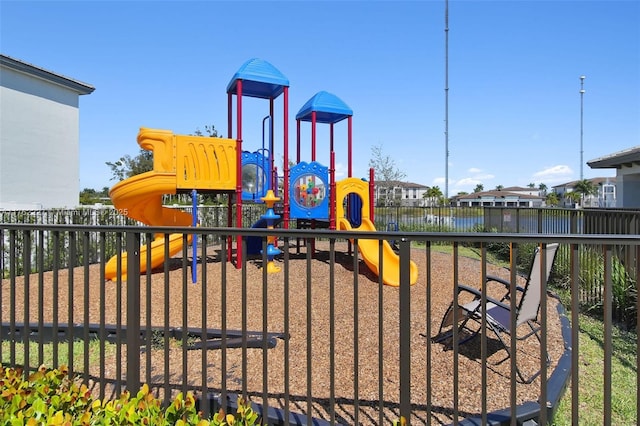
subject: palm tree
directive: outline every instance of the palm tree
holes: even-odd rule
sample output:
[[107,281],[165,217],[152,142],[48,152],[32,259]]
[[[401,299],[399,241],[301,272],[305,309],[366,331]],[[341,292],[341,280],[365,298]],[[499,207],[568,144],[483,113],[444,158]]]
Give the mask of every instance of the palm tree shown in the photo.
[[498,191],[500,191],[505,187],[502,185],[497,185],[495,189]]
[[550,206],[557,206],[559,203],[559,198],[557,194],[558,193],[552,192],[546,195],[546,204]]
[[429,196],[433,199],[435,199],[438,205],[444,204],[443,203],[443,194],[441,190],[438,186],[433,186],[435,187],[430,188],[428,192]]
[[574,192],[580,195],[580,205],[584,205],[584,200],[587,196],[594,195],[598,195],[598,190],[597,186],[593,184],[594,183],[587,179],[584,179],[579,181],[575,184],[573,192]]
[[575,204],[579,204],[581,199],[581,195],[579,192],[575,191],[570,191],[572,192],[566,192],[564,195],[564,197],[571,201],[571,202]]
[[423,194],[423,198],[429,200],[429,204],[431,205],[434,203],[439,206],[442,202],[442,200],[443,194],[441,190],[438,186],[433,186],[435,187],[431,187]]
[[548,188],[546,184],[542,183],[540,183],[538,187],[539,190],[541,194],[546,195],[547,193]]
[[484,187],[482,183],[478,183],[480,184],[477,184],[474,190],[474,193],[482,192],[484,189]]

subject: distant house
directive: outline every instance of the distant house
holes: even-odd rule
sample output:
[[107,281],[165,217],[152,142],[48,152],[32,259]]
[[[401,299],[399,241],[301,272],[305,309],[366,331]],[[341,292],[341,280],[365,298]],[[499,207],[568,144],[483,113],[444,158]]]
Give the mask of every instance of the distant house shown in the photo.
[[92,93],[95,87],[8,56],[0,54],[0,209],[39,209],[73,207],[78,206],[79,192],[79,96]]
[[533,188],[513,187],[503,188],[504,189],[479,192],[468,194],[459,195],[452,197],[452,205],[462,207],[542,207],[546,198],[540,194],[539,189]]
[[636,146],[631,148],[588,161],[587,164],[593,169],[605,169],[616,168],[615,187],[617,191],[616,203],[610,207],[627,208],[640,208],[640,146]]
[[430,201],[422,197],[429,190],[429,186],[409,182],[395,181],[376,181],[374,187],[374,202],[376,206],[392,205],[409,206],[428,206]]
[[[615,178],[601,177],[586,179],[591,182],[598,190],[597,194],[585,196],[582,202],[582,207],[604,208],[609,207],[616,207],[616,183]],[[574,191],[575,187],[579,180],[576,180],[551,187],[553,191],[557,194],[561,207],[575,207],[575,203],[571,198],[567,197],[567,194]]]

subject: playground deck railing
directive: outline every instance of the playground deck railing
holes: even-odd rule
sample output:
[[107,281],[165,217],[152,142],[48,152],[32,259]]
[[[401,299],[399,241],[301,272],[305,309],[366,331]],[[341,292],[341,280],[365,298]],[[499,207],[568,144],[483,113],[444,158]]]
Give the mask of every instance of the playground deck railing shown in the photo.
[[[622,302],[635,309],[630,319],[637,320],[638,304],[635,289],[639,273],[640,241],[637,235],[479,232],[353,232],[318,229],[157,228],[132,226],[2,223],[0,229],[1,270],[0,355],[1,363],[32,371],[42,364],[55,368],[64,364],[100,398],[114,398],[125,389],[136,391],[145,382],[166,405],[177,392],[193,392],[203,413],[234,405],[238,394],[251,401],[269,424],[344,424],[389,424],[402,416],[411,423],[522,424],[531,419],[542,425],[552,421],[563,393],[568,398],[574,423],[579,423],[584,411],[579,398],[581,348],[578,336],[584,294],[598,293],[604,327],[602,400],[601,417],[604,425],[616,420],[615,385],[611,378],[612,360],[619,355],[612,343],[613,313]],[[478,284],[488,273],[502,273],[515,280],[519,266],[535,246],[555,242],[561,243],[552,274],[555,287],[567,289],[568,302],[559,303],[550,286],[543,295],[539,317],[542,339],[531,348],[515,351],[508,362],[495,362],[491,337],[485,333],[473,342],[448,348],[431,340],[446,306],[455,296],[454,283]],[[393,241],[396,257],[379,256],[380,268],[398,267],[400,286],[388,287],[360,261],[359,240],[378,240],[379,249]],[[140,275],[140,264],[151,260],[141,255],[157,234],[183,234],[183,251],[155,270]],[[241,265],[233,264],[235,236],[262,240],[262,254],[243,255]],[[120,262],[127,262],[126,274],[111,282],[104,279],[105,262],[114,254]],[[530,386],[520,383],[510,362],[542,372]],[[488,253],[502,250],[511,261],[510,269],[490,264]],[[267,237],[274,237],[281,252],[276,258],[267,257]],[[420,266],[417,284],[408,284],[411,261]],[[276,261],[281,272],[268,275],[266,263]],[[478,255],[474,261],[460,254],[464,248]],[[192,280],[193,257],[197,259],[197,281]],[[193,253],[188,237],[197,242],[198,251]]]

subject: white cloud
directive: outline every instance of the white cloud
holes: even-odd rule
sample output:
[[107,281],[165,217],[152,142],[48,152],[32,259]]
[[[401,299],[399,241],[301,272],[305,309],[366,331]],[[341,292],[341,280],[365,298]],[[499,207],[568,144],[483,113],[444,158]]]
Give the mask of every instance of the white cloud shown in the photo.
[[[467,171],[468,176],[457,179],[449,179],[449,185],[450,187],[449,194],[456,194],[463,191],[470,192],[474,190],[478,184],[482,184],[486,189],[487,185],[487,182],[494,179],[495,175],[487,172],[482,169],[474,167],[470,167]],[[434,185],[438,185],[442,188],[445,183],[445,177],[438,177],[433,180]]]
[[475,186],[479,184],[483,183],[480,179],[473,177],[468,177],[456,181],[454,185],[461,187],[466,187]]
[[469,180],[473,180],[475,184],[483,182],[475,182],[477,181],[490,180],[496,178],[493,174],[485,172],[483,169],[472,167],[467,170],[468,174],[470,174],[469,178],[464,178],[458,181],[459,184],[462,181]]
[[348,170],[347,170],[346,166],[341,163],[336,163],[335,166],[335,178],[336,180],[340,180],[342,178],[347,176],[347,174]]
[[436,186],[444,185],[446,181],[447,180],[443,177],[440,177],[433,179],[433,185]]
[[533,174],[534,180],[539,183],[544,183],[549,186],[550,184],[557,183],[562,183],[572,179],[573,174],[573,170],[569,166],[565,165],[555,165],[544,169]]

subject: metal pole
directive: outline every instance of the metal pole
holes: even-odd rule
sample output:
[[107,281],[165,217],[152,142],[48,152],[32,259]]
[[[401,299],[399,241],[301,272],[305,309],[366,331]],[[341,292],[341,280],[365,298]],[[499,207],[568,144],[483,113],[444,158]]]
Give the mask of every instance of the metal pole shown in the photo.
[[[197,244],[198,234],[193,233],[192,238],[192,282],[194,285],[197,281]],[[198,211],[197,194],[197,190],[193,188],[192,193],[192,227],[197,227],[198,221]]]
[[140,388],[141,383],[140,360],[140,304],[141,300],[140,295],[140,234],[135,232],[127,232],[126,237],[127,259],[127,284],[126,333],[127,351],[126,388],[132,392],[137,392]]
[[448,113],[448,93],[449,89],[448,84],[448,33],[449,29],[448,24],[448,0],[445,0],[445,70],[445,138],[445,199],[448,203],[449,197],[448,189],[449,185],[448,161],[449,155],[449,150]]
[[409,239],[402,237],[399,244],[400,248],[399,256],[400,262],[399,281],[400,279],[399,298],[399,317],[400,327],[399,334],[400,378],[400,416],[406,419],[407,425],[411,425],[411,315],[411,298],[410,269],[411,263],[410,258],[411,254],[410,247],[411,244]]
[[584,180],[583,173],[583,116],[583,100],[585,91],[584,88],[584,79],[586,78],[583,74],[580,78],[581,82],[580,97],[580,180]]

